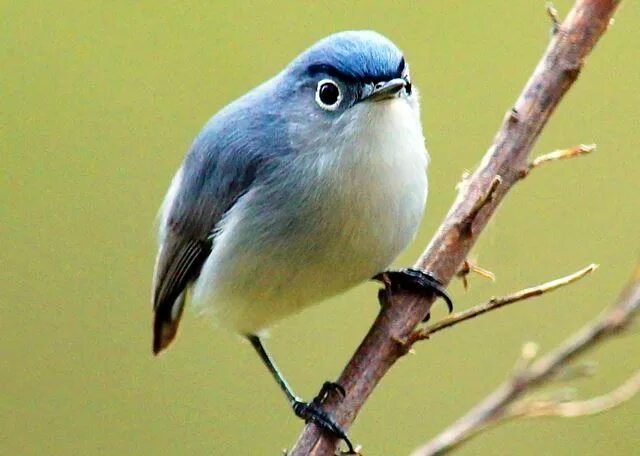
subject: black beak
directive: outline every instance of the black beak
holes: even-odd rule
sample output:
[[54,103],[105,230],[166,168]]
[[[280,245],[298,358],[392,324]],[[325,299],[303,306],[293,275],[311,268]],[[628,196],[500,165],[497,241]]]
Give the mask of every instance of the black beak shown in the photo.
[[396,78],[389,81],[377,83],[369,94],[365,96],[366,101],[367,100],[377,101],[394,98],[402,89],[406,88],[407,84],[407,80],[400,78]]

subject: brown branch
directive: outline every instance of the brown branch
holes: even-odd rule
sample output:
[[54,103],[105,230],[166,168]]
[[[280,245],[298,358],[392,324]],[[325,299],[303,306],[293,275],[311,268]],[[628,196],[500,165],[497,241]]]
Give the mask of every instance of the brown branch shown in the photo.
[[[640,311],[640,268],[638,266],[630,283],[622,293],[617,302],[610,310],[587,325],[544,357],[519,369],[511,379],[499,387],[479,404],[424,446],[414,452],[411,456],[425,456],[441,454],[452,449],[487,427],[511,416],[510,406],[527,393],[547,382],[560,372],[567,364],[579,355],[592,348],[604,339],[616,334],[629,325]],[[608,403],[615,405],[612,398]],[[592,402],[588,407],[595,407]],[[633,389],[627,385],[626,389]]]
[[462,312],[455,313],[423,329],[414,331],[407,342],[409,346],[417,341],[427,339],[433,334],[462,322],[513,303],[539,296],[575,282],[597,269],[597,264],[592,264],[570,275],[557,279],[532,287],[526,288],[505,296],[497,297],[493,297],[486,302],[475,306]]
[[[464,182],[452,207],[432,240],[415,266],[431,272],[446,285],[459,268],[493,213],[510,188],[523,176],[531,149],[555,108],[576,79],[582,68],[584,60],[605,30],[618,3],[614,0],[579,0],[553,37],[546,51],[513,107],[507,114],[492,144],[477,170]],[[392,296],[382,308],[371,328],[337,380],[346,389],[346,395],[342,400],[332,395],[323,406],[347,430],[382,377],[405,352],[399,341],[406,340],[430,309],[434,298],[399,292]],[[338,442],[335,437],[322,432],[313,423],[308,423],[291,452],[293,456],[312,455],[332,455]],[[479,210],[476,204],[488,195],[492,195]],[[471,221],[468,216],[475,211]]]

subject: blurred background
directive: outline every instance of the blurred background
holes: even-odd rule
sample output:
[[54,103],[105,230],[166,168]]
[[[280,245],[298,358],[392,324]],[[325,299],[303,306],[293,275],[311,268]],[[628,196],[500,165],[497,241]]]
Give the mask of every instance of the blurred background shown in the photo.
[[[421,252],[452,202],[461,173],[474,168],[548,43],[550,28],[543,1],[363,2],[130,2],[40,1],[0,2],[0,244],[0,303],[1,353],[0,452],[4,454],[203,454],[275,454],[292,445],[302,427],[249,345],[187,312],[177,342],[162,357],[151,356],[150,280],[155,252],[153,221],[163,195],[190,142],[206,120],[221,107],[280,70],[294,56],[320,38],[338,30],[369,28],[386,34],[404,50],[411,65],[413,82],[422,90],[423,120],[431,156],[429,209],[416,242],[397,262],[407,266]],[[524,342],[535,341],[546,352],[613,301],[639,257],[640,192],[639,78],[640,4],[627,1],[537,144],[534,155],[582,143],[597,142],[599,151],[587,157],[545,166],[513,189],[474,250],[473,257],[498,276],[495,284],[472,276],[468,292],[456,281],[449,289],[460,311],[488,298],[568,274],[594,261],[602,266],[595,274],[573,286],[457,327],[417,346],[415,355],[404,357],[384,379],[349,433],[368,455],[404,455],[431,437],[473,406],[509,374]],[[336,378],[377,313],[376,285],[369,284],[287,320],[273,329],[269,347],[300,396],[311,398],[324,380]],[[460,455],[511,454],[631,454],[640,450],[640,397],[605,415],[571,420],[539,419],[516,422],[488,431],[461,448]],[[597,375],[559,386],[576,386],[581,398],[610,391],[640,366],[640,335],[636,328],[585,357],[599,364]],[[562,15],[570,9],[571,1],[556,1]],[[444,306],[437,305],[433,319],[444,316]]]

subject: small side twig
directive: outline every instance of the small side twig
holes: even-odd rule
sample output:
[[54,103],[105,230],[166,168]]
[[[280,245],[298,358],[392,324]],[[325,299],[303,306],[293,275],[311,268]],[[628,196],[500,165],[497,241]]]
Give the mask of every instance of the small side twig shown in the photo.
[[552,22],[553,27],[552,28],[552,33],[554,34],[558,32],[560,28],[561,22],[558,11],[555,7],[552,2],[547,2],[545,6],[546,11]]
[[592,264],[572,274],[535,286],[523,289],[511,294],[500,297],[493,297],[486,302],[475,306],[462,312],[455,313],[425,328],[415,331],[412,336],[407,342],[411,344],[420,340],[427,339],[433,334],[462,322],[513,303],[525,300],[529,298],[539,296],[575,282],[589,274],[597,269],[598,265]]
[[530,162],[523,176],[524,177],[534,169],[546,163],[561,160],[572,158],[588,154],[596,150],[596,144],[582,144],[580,145],[565,149],[559,149],[535,158],[532,162]]
[[[510,407],[528,393],[545,384],[556,375],[576,357],[592,348],[601,341],[618,333],[629,325],[640,311],[640,268],[638,266],[631,281],[612,308],[580,330],[547,355],[517,370],[514,375],[479,404],[424,446],[415,451],[412,456],[426,456],[442,454],[456,447],[487,427],[510,417]],[[559,404],[555,409],[547,408],[549,412],[575,413],[577,417],[589,411],[603,411],[631,397],[637,391],[636,384],[637,380],[635,376],[612,395],[596,398],[590,401],[573,403],[573,406],[563,407]]]
[[473,261],[468,259],[464,260],[460,268],[456,273],[455,276],[461,280],[463,284],[464,289],[467,290],[468,288],[468,276],[473,272],[481,277],[489,280],[495,282],[496,278],[494,273],[487,269],[481,267]]
[[524,401],[511,407],[507,418],[537,417],[546,416],[569,417],[576,417],[593,415],[605,412],[626,402],[640,392],[640,369],[615,389],[609,393],[589,399],[580,401],[571,401],[561,402],[550,400],[539,400]]

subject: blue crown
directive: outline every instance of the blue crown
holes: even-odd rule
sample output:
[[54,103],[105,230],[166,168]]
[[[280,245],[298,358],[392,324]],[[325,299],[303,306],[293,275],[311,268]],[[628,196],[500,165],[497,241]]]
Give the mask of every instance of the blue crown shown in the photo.
[[405,66],[405,61],[401,51],[387,38],[373,31],[347,31],[331,35],[319,41],[304,52],[292,62],[292,66],[307,72],[312,76],[318,73],[323,73],[349,81],[379,82],[401,77]]

